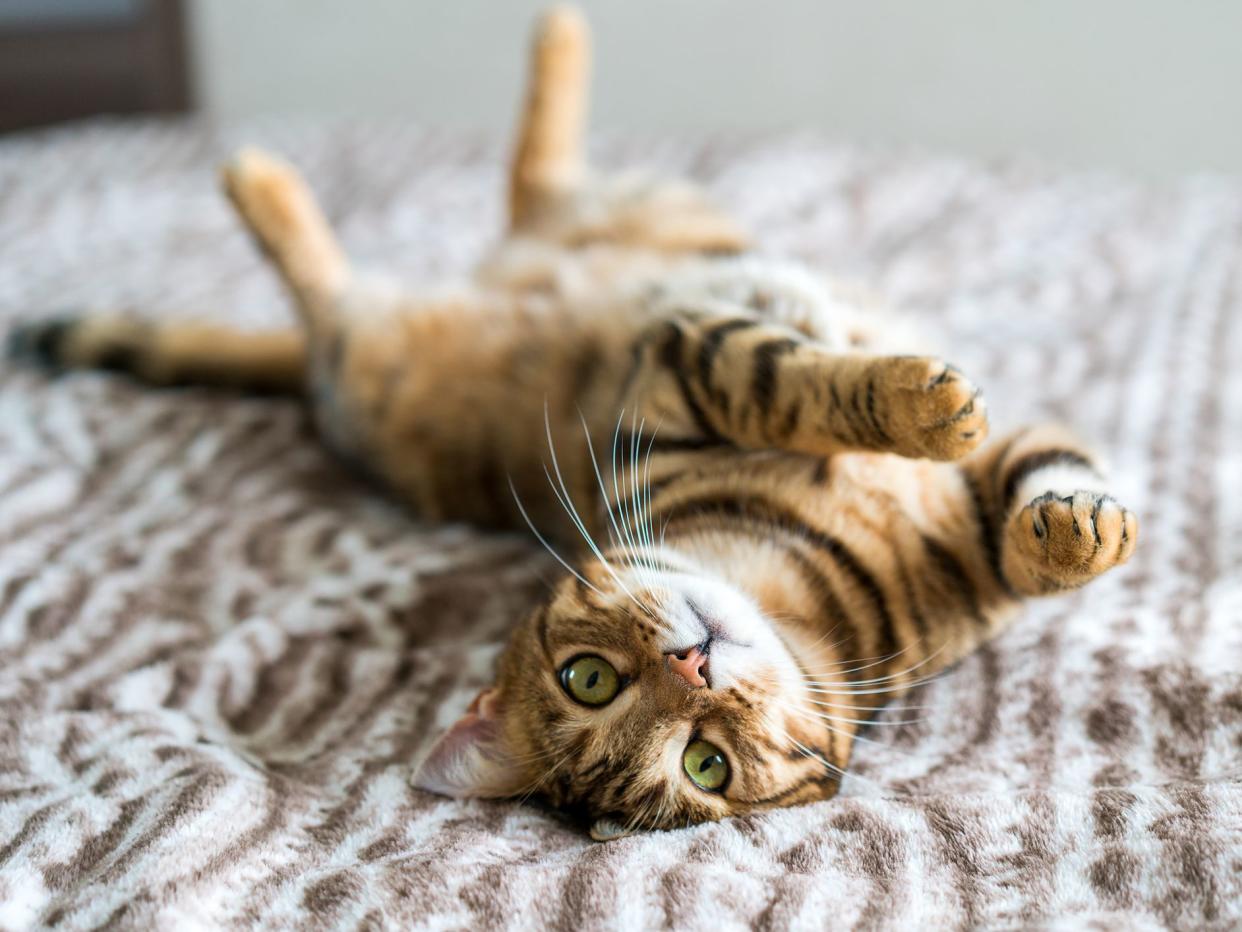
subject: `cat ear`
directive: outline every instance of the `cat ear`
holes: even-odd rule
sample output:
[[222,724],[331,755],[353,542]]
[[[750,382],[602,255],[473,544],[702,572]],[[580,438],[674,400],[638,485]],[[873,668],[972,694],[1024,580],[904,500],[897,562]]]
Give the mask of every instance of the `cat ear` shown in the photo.
[[467,711],[436,743],[418,768],[413,780],[415,787],[439,794],[459,798],[479,797],[500,798],[516,795],[524,788],[525,779],[514,761],[501,727],[501,706],[498,691],[493,688],[482,691],[471,704]]
[[621,824],[607,817],[603,817],[596,820],[591,826],[589,832],[591,838],[596,841],[612,841],[632,834],[632,830]]

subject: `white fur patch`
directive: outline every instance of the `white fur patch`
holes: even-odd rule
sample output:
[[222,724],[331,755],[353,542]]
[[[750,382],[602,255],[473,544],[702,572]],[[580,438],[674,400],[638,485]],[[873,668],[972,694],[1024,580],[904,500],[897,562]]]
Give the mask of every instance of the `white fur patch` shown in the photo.
[[1024,507],[1034,499],[1048,492],[1052,492],[1061,497],[1069,496],[1078,491],[1089,491],[1103,494],[1107,489],[1107,484],[1101,476],[1091,469],[1079,465],[1063,463],[1052,463],[1025,476],[1018,486],[1014,504],[1016,508]]
[[792,684],[801,677],[795,663],[769,621],[751,598],[735,587],[704,574],[658,573],[650,582],[669,593],[659,613],[670,629],[661,645],[662,653],[678,653],[710,639],[708,677],[712,689],[724,689],[741,681],[753,681],[759,670],[770,676],[775,671],[780,682]]

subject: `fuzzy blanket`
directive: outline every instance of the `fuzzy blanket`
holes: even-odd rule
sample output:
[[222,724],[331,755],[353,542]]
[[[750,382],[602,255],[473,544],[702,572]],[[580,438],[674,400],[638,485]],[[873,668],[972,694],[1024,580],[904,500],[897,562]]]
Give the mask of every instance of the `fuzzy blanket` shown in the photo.
[[[792,137],[660,144],[630,139],[600,140],[602,163],[645,162],[702,178],[761,234],[765,247],[868,281],[910,312],[988,390],[996,430],[1035,418],[1061,417],[1099,441],[1143,527],[1134,562],[1077,595],[1034,604],[1007,635],[916,695],[921,721],[870,730],[841,798],[823,804],[602,845],[534,806],[442,800],[409,787],[410,765],[483,683],[508,624],[538,596],[553,564],[524,539],[420,524],[358,483],[319,449],[297,404],[185,390],[158,394],[97,373],[56,379],[3,364],[0,410],[0,928],[535,928],[888,928],[947,927],[1238,928],[1242,912],[1242,185],[1202,178],[1156,188],[1013,161],[998,165],[860,151]],[[287,318],[278,288],[216,192],[212,166],[243,140],[277,148],[304,166],[354,257],[415,279],[463,272],[500,226],[501,145],[390,124],[262,125],[226,130],[197,123],[95,123],[0,141],[0,315],[5,323],[71,307],[99,305],[272,324]]]

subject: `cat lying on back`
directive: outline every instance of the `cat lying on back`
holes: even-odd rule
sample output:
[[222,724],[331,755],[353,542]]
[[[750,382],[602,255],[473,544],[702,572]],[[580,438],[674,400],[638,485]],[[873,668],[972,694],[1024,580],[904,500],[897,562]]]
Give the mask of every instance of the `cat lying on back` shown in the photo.
[[14,344],[57,365],[120,368],[154,384],[206,383],[305,392],[326,442],[371,473],[425,517],[531,529],[557,547],[566,572],[548,600],[516,625],[491,686],[435,746],[415,777],[423,788],[456,796],[541,797],[587,817],[598,839],[642,828],[665,828],[830,797],[837,791],[857,731],[887,701],[994,637],[1026,597],[1074,589],[1128,559],[1136,543],[1137,519],[1114,500],[1090,453],[1060,428],[1032,427],[990,442],[983,396],[961,371],[932,356],[896,355],[883,313],[814,271],[746,256],[747,238],[736,224],[689,185],[592,175],[581,159],[589,40],[578,13],[560,8],[541,20],[510,183],[508,235],[468,283],[393,297],[356,276],[293,168],[261,152],[244,151],[223,171],[227,193],[294,295],[301,329],[255,335],[219,327],[92,317],[33,325],[14,335]]

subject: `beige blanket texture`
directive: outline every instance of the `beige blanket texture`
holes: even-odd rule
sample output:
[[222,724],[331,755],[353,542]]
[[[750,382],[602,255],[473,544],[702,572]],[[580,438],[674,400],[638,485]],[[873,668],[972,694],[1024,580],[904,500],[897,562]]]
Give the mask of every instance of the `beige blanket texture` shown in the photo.
[[[915,695],[919,722],[871,729],[840,797],[830,802],[605,844],[530,804],[449,801],[410,788],[411,764],[484,682],[507,627],[541,592],[554,564],[525,539],[422,524],[364,486],[321,450],[298,404],[188,390],[153,392],[99,373],[55,378],[4,362],[0,390],[0,928],[686,928],[1240,928],[1242,914],[1242,185],[1208,177],[1150,186],[1017,161],[990,164],[836,146],[806,136],[660,143],[621,137],[596,140],[602,164],[642,163],[700,178],[758,232],[764,249],[868,282],[910,313],[944,351],[986,386],[997,431],[1033,419],[1061,418],[1097,441],[1117,472],[1119,495],[1142,516],[1142,542],[1131,564],[1077,594],[1030,605],[1009,633]],[[214,166],[243,141],[272,147],[302,165],[356,260],[414,281],[464,274],[501,226],[502,145],[393,123],[262,124],[226,129],[203,123],[97,122],[0,141],[0,316],[5,324],[70,308],[102,305],[266,325],[289,320],[283,296],[216,190]]]

